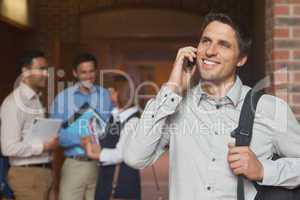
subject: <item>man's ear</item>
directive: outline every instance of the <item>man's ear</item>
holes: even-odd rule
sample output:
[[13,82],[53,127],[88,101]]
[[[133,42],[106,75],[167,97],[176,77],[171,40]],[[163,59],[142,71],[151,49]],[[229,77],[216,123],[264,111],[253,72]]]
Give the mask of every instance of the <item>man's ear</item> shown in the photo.
[[22,74],[23,78],[25,78],[29,76],[30,76],[31,73],[29,68],[25,67],[22,67]]
[[78,75],[76,71],[74,70],[72,70],[73,74],[73,75],[77,80],[78,76]]
[[247,62],[248,58],[248,56],[244,56],[240,58],[238,64],[237,62],[237,67],[241,67]]
[[26,67],[22,67],[22,73],[24,73],[28,71],[29,69]]

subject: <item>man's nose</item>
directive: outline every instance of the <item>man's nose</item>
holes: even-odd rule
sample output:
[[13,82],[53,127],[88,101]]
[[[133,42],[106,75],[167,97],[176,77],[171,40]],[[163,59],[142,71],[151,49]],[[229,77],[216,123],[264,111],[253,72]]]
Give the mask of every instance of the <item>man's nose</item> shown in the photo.
[[42,73],[43,76],[47,78],[51,75],[50,74],[49,70],[43,70]]
[[93,74],[91,73],[87,73],[86,75],[86,79],[89,80],[93,77]]
[[217,54],[217,45],[215,44],[209,44],[211,45],[207,46],[206,53],[207,56],[213,56]]

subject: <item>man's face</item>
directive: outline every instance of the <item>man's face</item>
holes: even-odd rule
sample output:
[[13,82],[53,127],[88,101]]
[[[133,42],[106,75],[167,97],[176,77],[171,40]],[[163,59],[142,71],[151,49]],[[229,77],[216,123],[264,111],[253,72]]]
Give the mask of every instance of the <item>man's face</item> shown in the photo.
[[116,102],[118,102],[117,98],[118,100],[118,95],[116,90],[113,88],[108,88],[108,90],[111,96],[112,103],[116,106],[118,103]]
[[42,57],[38,57],[33,59],[32,58],[32,63],[30,69],[24,68],[22,69],[25,71],[25,75],[24,79],[28,80],[28,81],[32,87],[37,88],[43,88],[47,85],[48,71],[48,63],[46,58]]
[[227,83],[234,80],[236,69],[236,67],[242,66],[246,62],[247,58],[246,56],[240,58],[240,52],[237,39],[236,34],[232,27],[226,24],[216,21],[212,21],[214,22],[209,23],[203,32],[198,46],[197,57],[197,62],[199,69],[201,78],[203,81],[207,81],[214,84],[220,84]]
[[85,86],[88,88],[93,84],[95,83],[96,77],[96,67],[94,63],[95,62],[89,61],[85,62],[80,63],[76,70],[73,71],[73,74],[78,80],[80,82]]

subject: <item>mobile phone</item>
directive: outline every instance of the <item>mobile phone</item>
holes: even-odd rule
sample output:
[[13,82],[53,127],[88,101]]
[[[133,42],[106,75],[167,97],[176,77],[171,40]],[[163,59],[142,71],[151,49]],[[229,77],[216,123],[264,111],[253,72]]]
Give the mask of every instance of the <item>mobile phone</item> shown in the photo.
[[186,71],[191,71],[196,64],[196,57],[195,59],[194,57],[192,62],[187,58],[185,58],[183,64],[184,68],[188,70]]

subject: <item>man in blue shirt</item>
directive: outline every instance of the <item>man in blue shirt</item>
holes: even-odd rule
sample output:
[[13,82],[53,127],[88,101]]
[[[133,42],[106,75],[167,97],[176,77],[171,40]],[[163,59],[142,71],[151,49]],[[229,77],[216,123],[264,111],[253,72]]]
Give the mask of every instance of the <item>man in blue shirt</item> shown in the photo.
[[[52,118],[58,118],[66,121],[78,111],[83,104],[87,103],[100,114],[105,121],[108,121],[111,114],[112,104],[110,96],[107,90],[95,84],[96,76],[96,69],[97,63],[96,59],[93,55],[86,53],[79,55],[75,60],[73,66],[73,74],[77,81],[75,85],[64,90],[58,94],[53,103],[51,110],[51,114]],[[81,146],[81,134],[79,130],[76,133],[62,128],[59,133],[59,140],[60,144],[64,149],[64,154],[66,158],[61,171],[60,189],[59,200],[93,200],[94,198],[97,174],[97,162],[93,161],[87,157],[84,150]]]

